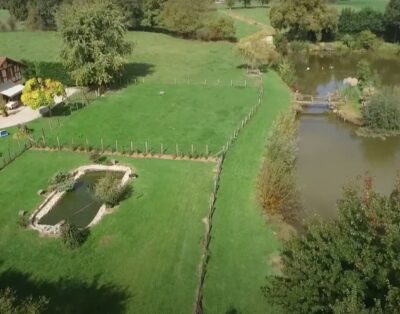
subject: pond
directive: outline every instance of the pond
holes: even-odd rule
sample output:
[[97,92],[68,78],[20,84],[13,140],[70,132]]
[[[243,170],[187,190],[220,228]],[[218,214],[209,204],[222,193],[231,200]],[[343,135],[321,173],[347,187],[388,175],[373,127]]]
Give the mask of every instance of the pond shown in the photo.
[[[95,199],[93,192],[93,188],[97,181],[108,173],[111,172],[99,171],[87,172],[77,180],[74,190],[65,194],[50,211],[39,220],[39,224],[48,225],[55,225],[64,220],[81,228],[83,228],[89,225],[95,217],[102,205],[100,202]],[[122,179],[124,172],[113,171],[113,173],[118,179]]]
[[[331,114],[312,111],[301,115],[299,133],[298,174],[298,183],[301,193],[304,211],[300,217],[304,218],[316,213],[329,219],[337,215],[336,204],[342,193],[343,186],[354,181],[357,176],[364,175],[368,172],[374,179],[374,185],[379,192],[389,193],[394,184],[397,173],[400,168],[400,137],[389,138],[385,140],[359,137],[355,134],[356,127],[341,121]],[[357,62],[360,58],[359,54],[348,57],[338,56],[313,56],[302,58],[296,61],[297,72],[299,79],[299,91],[303,93],[323,95],[336,89],[345,77],[355,76]],[[379,74],[382,84],[389,85],[400,85],[400,60],[375,57],[367,55],[374,68]],[[305,70],[308,66],[310,70]]]

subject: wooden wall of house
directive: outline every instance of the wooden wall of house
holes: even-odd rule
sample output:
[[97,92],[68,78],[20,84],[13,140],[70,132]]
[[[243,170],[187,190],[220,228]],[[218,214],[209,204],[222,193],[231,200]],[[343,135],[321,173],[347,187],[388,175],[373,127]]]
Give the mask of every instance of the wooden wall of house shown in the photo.
[[16,82],[22,79],[22,77],[21,68],[19,64],[11,61],[10,60],[6,60],[0,67],[0,85],[1,83],[10,82]]

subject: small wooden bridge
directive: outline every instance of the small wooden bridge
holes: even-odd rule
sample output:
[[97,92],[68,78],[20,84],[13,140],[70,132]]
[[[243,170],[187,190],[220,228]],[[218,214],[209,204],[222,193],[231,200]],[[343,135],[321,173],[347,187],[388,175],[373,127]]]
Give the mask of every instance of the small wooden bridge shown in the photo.
[[294,95],[294,104],[297,109],[301,110],[305,107],[328,108],[332,110],[336,109],[341,105],[345,104],[347,102],[346,98],[339,95],[335,94],[328,93],[328,94],[324,96],[318,95],[307,95],[296,92]]

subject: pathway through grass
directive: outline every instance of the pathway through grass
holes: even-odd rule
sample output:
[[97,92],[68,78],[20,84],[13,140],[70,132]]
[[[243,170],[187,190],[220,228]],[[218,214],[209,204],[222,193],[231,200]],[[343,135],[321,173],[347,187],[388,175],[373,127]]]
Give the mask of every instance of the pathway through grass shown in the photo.
[[265,87],[264,102],[255,117],[239,137],[237,141],[228,152],[224,163],[213,222],[212,239],[210,247],[211,256],[206,277],[204,307],[206,313],[268,313],[268,306],[261,294],[260,287],[264,284],[266,275],[273,273],[273,269],[269,264],[268,257],[279,249],[279,243],[266,223],[256,199],[256,180],[264,152],[265,140],[272,122],[279,112],[288,108],[290,100],[290,95],[286,86],[275,73],[271,72],[265,75],[264,83]]

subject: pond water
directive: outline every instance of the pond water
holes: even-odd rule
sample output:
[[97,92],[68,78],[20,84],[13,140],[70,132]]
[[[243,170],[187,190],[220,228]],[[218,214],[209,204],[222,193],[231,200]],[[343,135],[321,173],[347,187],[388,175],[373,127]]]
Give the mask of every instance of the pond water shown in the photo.
[[[342,193],[342,187],[346,184],[352,182],[359,176],[367,173],[374,178],[374,185],[379,192],[389,193],[394,183],[397,173],[400,168],[400,137],[389,138],[385,140],[359,137],[354,134],[356,127],[341,121],[331,114],[312,111],[301,115],[300,119],[299,138],[298,171],[298,183],[301,193],[304,210],[301,217],[307,217],[315,213],[327,218],[335,217],[337,215],[336,204]],[[337,88],[345,77],[355,76],[356,65],[361,56],[344,57],[322,56],[310,56],[298,60],[296,64],[299,80],[299,91],[308,94],[325,94]],[[400,85],[400,59],[380,59],[376,57],[367,56],[374,68],[379,74],[382,84],[389,85]],[[309,71],[305,70],[309,66]]]
[[377,75],[381,84],[389,86],[400,85],[400,57],[392,56],[387,56],[368,54],[327,55],[311,55],[309,56],[300,54],[292,57],[291,58],[295,64],[296,72],[298,77],[298,81],[297,85],[300,92],[304,94],[318,94],[323,95],[335,89],[341,85],[345,77],[356,77],[357,63],[364,59],[369,61],[372,69]]
[[[58,224],[63,220],[67,221],[71,224],[73,224],[80,228],[83,228],[89,225],[96,215],[102,204],[94,198],[93,187],[99,179],[105,176],[108,172],[100,171],[95,172],[89,172],[83,175],[76,183],[74,190],[65,194],[55,206],[52,210],[40,219],[39,224],[54,225]],[[122,179],[123,175],[123,172],[112,172],[117,178]]]

